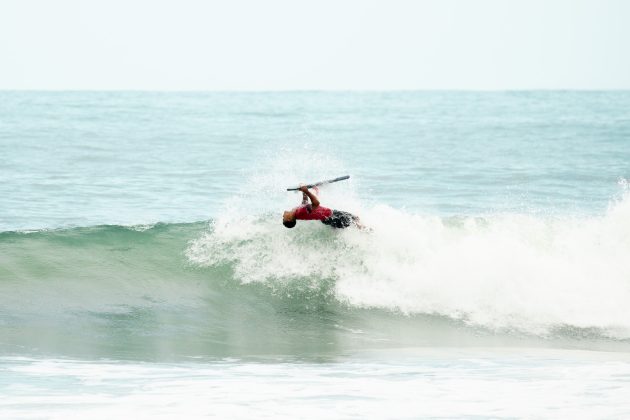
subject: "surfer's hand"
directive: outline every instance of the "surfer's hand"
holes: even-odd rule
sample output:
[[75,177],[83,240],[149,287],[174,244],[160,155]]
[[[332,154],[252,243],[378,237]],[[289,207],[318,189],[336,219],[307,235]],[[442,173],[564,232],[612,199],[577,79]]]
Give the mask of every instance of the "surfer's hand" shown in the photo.
[[304,185],[300,185],[299,190],[304,193],[306,193],[308,191],[308,187]]

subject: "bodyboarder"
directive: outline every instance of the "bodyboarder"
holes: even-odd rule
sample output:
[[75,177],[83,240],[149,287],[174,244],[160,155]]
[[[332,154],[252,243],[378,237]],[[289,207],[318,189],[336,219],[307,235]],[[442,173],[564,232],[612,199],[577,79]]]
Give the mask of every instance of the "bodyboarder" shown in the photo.
[[307,186],[300,186],[299,190],[302,192],[302,201],[301,206],[283,212],[283,225],[288,228],[293,228],[296,224],[296,220],[319,220],[324,224],[336,228],[346,228],[353,225],[360,229],[364,228],[358,217],[348,212],[328,208],[321,205],[318,198],[319,190],[317,187],[313,187],[311,192]]

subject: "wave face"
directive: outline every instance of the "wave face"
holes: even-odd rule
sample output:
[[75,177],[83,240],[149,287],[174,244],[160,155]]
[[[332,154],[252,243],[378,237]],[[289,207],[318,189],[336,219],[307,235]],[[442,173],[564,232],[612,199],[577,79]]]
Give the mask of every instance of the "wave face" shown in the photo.
[[143,358],[287,354],[299,356],[337,354],[355,349],[428,345],[490,345],[531,340],[539,346],[566,339],[627,348],[630,330],[630,200],[626,196],[600,217],[547,217],[511,215],[442,218],[416,214],[379,205],[361,210],[362,219],[373,230],[333,230],[316,222],[300,223],[292,231],[282,227],[276,214],[246,218],[225,217],[209,222],[126,227],[104,226],[45,231],[0,233],[0,349],[6,353],[52,353],[73,356]]

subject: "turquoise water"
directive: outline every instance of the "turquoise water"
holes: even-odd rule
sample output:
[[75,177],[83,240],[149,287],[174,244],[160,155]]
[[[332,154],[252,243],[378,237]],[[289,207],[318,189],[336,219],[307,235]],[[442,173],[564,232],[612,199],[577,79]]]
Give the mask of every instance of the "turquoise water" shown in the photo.
[[[108,418],[130,413],[153,418],[185,412],[192,418],[211,415],[247,418],[262,411],[269,416],[314,418],[335,413],[342,417],[550,417],[624,417],[630,413],[627,402],[630,342],[630,229],[630,92],[409,92],[169,93],[147,92],[0,92],[0,392],[9,397],[0,402],[0,413],[9,418],[40,418],[45,404],[49,418],[89,417]],[[335,231],[315,222],[302,222],[292,231],[280,225],[281,212],[298,204],[299,194],[285,192],[288,186],[349,174],[350,180],[321,188],[322,204],[358,214],[371,231]],[[511,404],[508,397],[527,394],[530,404]]]

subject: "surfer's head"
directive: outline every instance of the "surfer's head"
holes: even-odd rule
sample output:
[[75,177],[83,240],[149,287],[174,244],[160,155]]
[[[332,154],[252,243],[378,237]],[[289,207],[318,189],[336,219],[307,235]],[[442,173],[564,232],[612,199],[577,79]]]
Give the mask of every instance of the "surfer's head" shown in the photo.
[[283,216],[283,225],[288,228],[293,228],[296,224],[296,222],[295,211],[284,211]]

